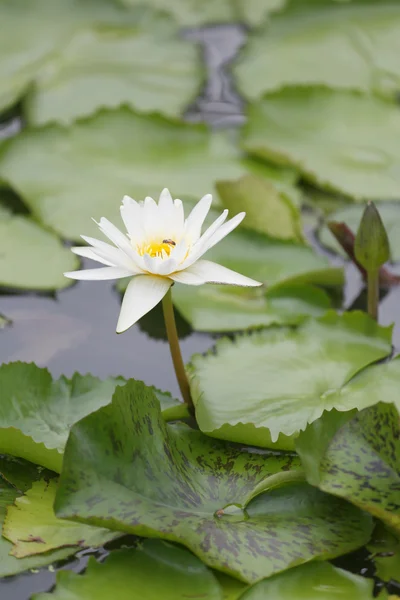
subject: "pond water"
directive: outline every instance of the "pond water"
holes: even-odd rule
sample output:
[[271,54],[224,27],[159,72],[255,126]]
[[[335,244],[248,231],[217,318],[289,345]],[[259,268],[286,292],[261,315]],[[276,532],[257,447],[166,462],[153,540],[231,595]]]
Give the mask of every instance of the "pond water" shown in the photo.
[[[157,308],[147,315],[141,322],[122,335],[115,335],[116,318],[119,312],[120,295],[109,282],[81,282],[55,295],[37,294],[13,294],[5,290],[0,293],[0,310],[16,323],[1,332],[0,363],[19,360],[46,366],[56,376],[63,374],[70,376],[76,371],[83,373],[89,372],[102,378],[113,375],[137,378],[179,396],[179,392],[169,355],[168,345],[163,336],[161,310]],[[245,38],[245,31],[239,26],[226,26],[187,31],[186,35],[201,42],[208,71],[208,78],[201,96],[187,111],[187,118],[192,121],[205,120],[217,126],[240,125],[244,121],[242,101],[235,92],[224,67],[233,57]],[[36,573],[29,573],[0,580],[0,600],[28,600],[34,592],[50,591],[55,581],[55,571],[45,568]],[[181,319],[178,323],[184,360],[188,361],[193,353],[206,351],[214,342],[214,336],[192,332],[188,324]],[[391,323],[397,318],[399,322],[394,335],[395,346],[400,348],[400,319],[398,319],[400,302],[400,288],[392,290],[382,299],[380,321],[383,325]],[[360,294],[362,288],[360,278],[354,267],[348,265],[344,307],[349,308],[366,301]],[[336,561],[337,565],[371,577],[373,569],[364,550]],[[63,564],[77,571],[85,568],[88,552],[85,551],[72,561]],[[317,244],[312,231],[307,231],[311,241]],[[332,261],[341,263],[340,259],[332,255]],[[10,130],[15,130],[18,126],[14,121]]]

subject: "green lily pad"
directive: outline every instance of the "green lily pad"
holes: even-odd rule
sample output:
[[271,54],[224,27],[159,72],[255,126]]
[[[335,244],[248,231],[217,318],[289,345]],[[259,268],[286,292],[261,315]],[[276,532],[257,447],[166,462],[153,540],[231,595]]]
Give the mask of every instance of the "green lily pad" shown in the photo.
[[[76,600],[107,600],[111,597],[115,597],[119,600],[153,600],[184,600],[197,597],[206,600],[223,600],[223,591],[213,573],[197,558],[185,549],[164,541],[156,540],[145,540],[138,549],[115,551],[102,563],[98,563],[94,557],[90,557],[86,571],[82,576],[70,571],[61,571],[57,573],[57,584],[54,592],[34,595],[32,600],[66,600],[72,597]],[[239,583],[243,590],[244,585]]]
[[303,241],[302,226],[298,200],[290,197],[290,190],[286,191],[283,185],[278,185],[271,181],[252,175],[247,175],[235,181],[217,181],[217,190],[224,206],[235,214],[242,211],[246,211],[246,218],[243,225],[247,228],[264,233],[274,238],[299,241]]
[[344,386],[340,392],[337,399],[336,406],[337,410],[346,410],[345,407],[351,404],[360,410],[366,408],[375,404],[379,401],[393,404],[400,414],[400,401],[398,392],[400,384],[400,355],[393,360],[375,365],[361,372]]
[[249,107],[249,118],[244,137],[244,148],[255,156],[283,165],[297,166],[305,178],[323,187],[352,196],[355,200],[372,199],[398,199],[400,182],[400,114],[396,105],[372,96],[365,95],[361,96],[350,92],[333,92],[327,89],[313,88],[292,88],[267,96]]
[[368,543],[367,548],[370,553],[370,557],[373,561],[376,569],[376,575],[382,580],[386,582],[393,580],[399,580],[400,568],[400,539],[391,531],[381,523],[379,522],[374,530],[371,541]]
[[184,544],[208,565],[249,583],[316,557],[325,558],[341,554],[364,543],[369,538],[371,525],[370,519],[347,503],[337,503],[299,480],[303,474],[298,469],[297,457],[250,451],[214,440],[182,424],[167,426],[163,421],[158,402],[152,391],[141,383],[132,381],[115,390],[112,403],[83,419],[72,428],[66,448],[63,470],[55,504],[56,514],[60,517],[149,537],[159,537]]
[[[340,596],[347,599],[356,600],[366,600],[375,598],[374,591],[374,581],[335,567],[328,563],[313,563],[300,566],[261,582],[252,587],[241,596],[239,600],[294,600],[336,600]],[[380,600],[388,600],[387,591],[378,596]]]
[[[400,206],[396,203],[379,203],[378,210],[386,229],[390,243],[391,257],[393,261],[400,261]],[[329,216],[328,220],[343,222],[347,224],[354,234],[357,232],[365,206],[354,205],[347,207],[335,212]],[[344,255],[344,251],[326,226],[323,226],[320,232],[319,237],[322,244],[338,253]]]
[[[244,22],[249,25],[257,25],[265,19],[269,14],[282,8],[285,4],[287,0],[219,0],[216,2],[213,0],[170,0],[167,5],[164,0],[151,0],[150,5],[159,10],[167,10],[172,14],[179,24],[185,27],[194,27],[209,24],[216,24],[237,23]],[[119,0],[126,6],[135,6],[142,3],[144,0]]]
[[320,420],[313,423],[301,434],[296,442],[296,448],[301,458],[309,482],[325,492],[344,498],[380,519],[395,531],[400,532],[400,499],[399,495],[400,483],[399,465],[400,457],[400,428],[398,411],[392,405],[380,403],[354,414],[334,411],[325,413]]
[[[110,402],[116,385],[126,382],[121,378],[109,378],[103,381],[90,375],[74,374],[71,380],[63,376],[54,381],[48,370],[31,364],[17,362],[0,366],[0,387],[2,391],[2,401],[0,407],[0,451],[29,460],[57,472],[61,470],[64,449],[71,426],[85,416]],[[172,420],[187,417],[187,408],[169,394],[154,390],[158,401],[165,412],[164,418]]]
[[320,417],[325,410],[329,410],[340,404],[341,410],[350,410],[357,405],[350,395],[345,405],[340,396],[340,390],[356,373],[369,364],[388,355],[391,350],[391,328],[382,328],[362,312],[339,315],[331,311],[315,321],[310,319],[296,329],[275,328],[241,336],[233,340],[226,338],[217,342],[215,351],[203,356],[197,355],[193,358],[189,370],[193,400],[196,408],[196,418],[201,431],[219,438],[266,447],[272,442],[278,442],[282,448],[292,441],[284,438],[278,439],[280,435],[292,436]]
[[[10,554],[13,546],[10,542],[0,535],[0,577],[4,577],[14,575],[30,569],[37,568],[48,565],[59,560],[63,560],[76,551],[76,548],[64,548],[43,554],[21,559],[16,558]],[[0,476],[0,530],[1,530],[8,506],[12,505],[15,500],[20,494],[18,490],[5,481]]]
[[49,481],[42,480],[34,482],[31,489],[19,498],[15,498],[15,505],[8,507],[3,526],[3,536],[14,544],[10,555],[21,558],[44,553],[61,548],[72,547],[76,550],[86,547],[99,547],[117,537],[119,534],[108,529],[94,527],[59,519],[54,515],[53,506],[57,489],[57,481],[53,479]]
[[72,283],[62,275],[65,270],[79,268],[79,262],[69,249],[64,246],[57,236],[43,228],[29,217],[13,214],[0,206],[0,285],[11,288],[46,290],[65,288]]
[[9,455],[0,455],[0,479],[1,479],[9,484],[21,494],[25,493],[31,488],[33,483],[39,480],[44,479],[48,481],[55,476],[55,473],[40,466],[19,458]]
[[284,11],[273,16],[265,27],[250,36],[234,70],[241,91],[246,98],[255,99],[267,92],[275,91],[288,86],[300,86],[319,85],[337,89],[348,89],[365,93],[370,92],[393,97],[400,89],[400,66],[394,58],[400,51],[400,8],[398,4],[388,1],[373,2],[369,0],[353,2],[344,2],[296,0]]
[[134,16],[120,6],[108,0],[87,0],[78,3],[73,0],[5,0],[0,3],[0,22],[2,26],[2,33],[0,41],[0,78],[2,85],[0,96],[0,112],[17,102],[26,92],[42,66],[50,56],[61,50],[74,32],[90,24],[134,23]]
[[174,288],[173,299],[175,305],[184,318],[189,322],[194,330],[215,332],[224,331],[237,331],[253,327],[266,326],[276,324],[297,325],[308,316],[322,316],[332,305],[331,299],[325,291],[309,285],[281,285],[266,292],[259,288],[236,288],[229,286],[208,285],[197,288],[182,285]]
[[[204,194],[213,192],[216,179],[235,179],[248,172],[252,164],[243,160],[230,132],[212,132],[204,126],[170,122],[159,116],[139,116],[126,108],[115,111],[104,111],[67,129],[52,125],[39,130],[27,130],[5,144],[0,159],[0,178],[4,178],[21,196],[37,218],[59,233],[66,239],[80,239],[81,233],[97,235],[98,230],[92,219],[104,216],[117,225],[120,221],[119,208],[122,197],[127,194],[139,200],[149,195],[157,198],[164,187],[168,187],[174,196],[198,200]],[[267,178],[271,170],[265,169]],[[257,165],[258,173],[264,170]]]
[[198,51],[194,44],[179,38],[179,27],[172,21],[154,16],[140,19],[134,29],[115,27],[88,29],[75,35],[63,49],[61,61],[59,55],[48,61],[37,76],[34,88],[25,106],[28,121],[37,127],[54,121],[68,126],[77,119],[89,116],[101,108],[115,108],[126,105],[141,112],[157,112],[178,119],[186,107],[197,95],[203,78]]

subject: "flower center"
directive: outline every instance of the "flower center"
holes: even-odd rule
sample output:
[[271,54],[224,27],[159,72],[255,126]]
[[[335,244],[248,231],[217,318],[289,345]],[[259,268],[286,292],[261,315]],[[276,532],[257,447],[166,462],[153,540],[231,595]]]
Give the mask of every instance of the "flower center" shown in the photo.
[[161,241],[153,242],[144,244],[140,247],[138,247],[138,252],[142,257],[145,253],[152,257],[159,257],[164,258],[170,255],[172,249],[176,244],[175,240],[169,239],[164,239]]

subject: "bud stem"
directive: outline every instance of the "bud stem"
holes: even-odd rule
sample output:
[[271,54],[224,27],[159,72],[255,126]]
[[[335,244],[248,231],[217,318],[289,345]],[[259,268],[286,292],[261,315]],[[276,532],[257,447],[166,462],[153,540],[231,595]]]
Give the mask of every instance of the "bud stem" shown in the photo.
[[367,282],[368,304],[368,313],[374,320],[378,321],[379,294],[379,269],[369,270],[367,274]]
[[192,410],[194,409],[192,398],[181,352],[174,313],[172,298],[171,287],[164,297],[162,303],[165,325],[172,359],[176,376],[183,399],[186,405]]

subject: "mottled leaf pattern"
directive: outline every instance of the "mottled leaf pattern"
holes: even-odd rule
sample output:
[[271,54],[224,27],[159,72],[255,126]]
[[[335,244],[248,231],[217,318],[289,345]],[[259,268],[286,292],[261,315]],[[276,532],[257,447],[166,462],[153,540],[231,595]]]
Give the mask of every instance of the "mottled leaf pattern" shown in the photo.
[[[277,480],[293,477],[298,469],[298,459],[293,455],[281,455],[256,452],[216,441],[184,425],[166,425],[162,420],[158,403],[152,391],[140,383],[131,381],[122,388],[117,388],[111,404],[88,416],[73,427],[67,444],[62,475],[55,505],[57,516],[151,537],[160,537],[182,543],[209,565],[246,581],[251,582],[314,558],[332,557],[361,545],[369,536],[370,520],[346,503],[337,502],[301,482],[276,488]],[[269,492],[259,495],[247,506],[248,501],[258,492],[270,488]]]

